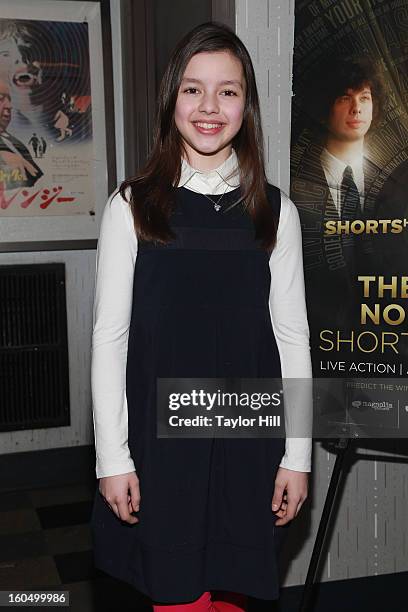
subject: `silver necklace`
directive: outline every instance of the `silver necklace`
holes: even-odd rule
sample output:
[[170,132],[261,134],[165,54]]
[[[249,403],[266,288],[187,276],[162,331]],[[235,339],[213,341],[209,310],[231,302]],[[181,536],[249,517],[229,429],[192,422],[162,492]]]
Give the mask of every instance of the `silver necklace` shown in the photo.
[[[214,210],[217,212],[222,208],[220,204],[221,201],[227,191],[228,187],[228,184],[225,190],[219,198],[218,201],[214,201],[211,197],[206,194],[202,193],[201,195],[204,195],[208,200],[212,202]],[[195,193],[199,193],[201,192],[197,192]]]
[[[222,208],[220,204],[221,201],[227,191],[229,186],[227,182],[225,189],[218,201],[214,201],[211,197],[204,193],[195,190],[190,187],[188,187],[188,189],[205,197],[213,204],[213,207],[216,212],[219,212]],[[189,181],[192,177],[193,175],[190,177],[183,186],[185,186]]]

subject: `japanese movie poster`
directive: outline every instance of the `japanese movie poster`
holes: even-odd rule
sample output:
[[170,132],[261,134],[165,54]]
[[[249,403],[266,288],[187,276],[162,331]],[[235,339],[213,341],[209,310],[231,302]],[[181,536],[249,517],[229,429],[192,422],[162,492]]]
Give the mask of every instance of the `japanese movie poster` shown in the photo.
[[0,19],[0,217],[94,214],[94,191],[91,82],[90,78],[88,27],[86,22]]
[[297,207],[302,227],[305,279],[314,377],[406,377],[408,372],[408,68],[408,0],[297,0],[295,7],[295,43],[294,47],[291,143],[291,196]]

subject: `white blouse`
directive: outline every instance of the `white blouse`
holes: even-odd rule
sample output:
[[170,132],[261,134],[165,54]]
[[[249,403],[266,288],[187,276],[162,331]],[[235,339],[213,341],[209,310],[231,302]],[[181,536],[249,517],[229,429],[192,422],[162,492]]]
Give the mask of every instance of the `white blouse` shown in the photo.
[[[128,411],[126,393],[126,378],[127,346],[132,304],[134,267],[138,248],[137,236],[134,230],[132,213],[128,204],[116,190],[107,201],[102,217],[96,259],[95,290],[93,317],[91,380],[96,458],[96,477],[100,478],[132,472],[135,468],[128,446]],[[312,378],[309,339],[309,331],[305,304],[301,230],[297,209],[285,193],[281,193],[281,208],[276,245],[270,257],[271,285],[269,303],[271,320],[280,356],[282,378]],[[198,192],[215,195],[237,188],[239,181],[237,158],[234,149],[229,158],[215,170],[208,172],[195,171],[183,158],[181,178],[179,184]],[[312,439],[287,437],[285,451],[280,466],[291,470],[311,472]]]

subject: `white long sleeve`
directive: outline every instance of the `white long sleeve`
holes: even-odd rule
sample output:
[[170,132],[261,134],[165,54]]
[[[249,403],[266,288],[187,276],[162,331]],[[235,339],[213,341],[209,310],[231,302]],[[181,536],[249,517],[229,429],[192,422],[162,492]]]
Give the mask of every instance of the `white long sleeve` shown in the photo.
[[[281,208],[276,245],[271,255],[269,263],[271,274],[271,287],[269,301],[271,320],[280,356],[283,379],[312,379],[312,371],[309,340],[309,330],[306,311],[303,266],[301,226],[296,207],[286,194],[281,191]],[[279,466],[296,471],[311,472],[312,438],[286,437],[285,453]],[[304,404],[309,410],[310,406],[309,398],[305,398]],[[285,414],[285,420],[288,421],[288,417],[296,418],[296,415]],[[302,419],[310,419],[312,415],[308,412]],[[300,405],[296,410],[302,410]]]
[[[126,376],[127,346],[132,304],[134,268],[138,247],[131,210],[127,202],[115,191],[106,205],[102,218],[97,251],[93,321],[91,379],[96,457],[96,474],[98,478],[131,472],[135,469],[128,447],[128,411],[126,395]],[[300,226],[295,205],[282,193],[282,207],[276,246],[270,258],[270,266],[272,277],[270,300],[271,317],[281,359],[283,377],[305,377],[311,376],[307,321],[305,316]],[[281,465],[289,469],[310,472],[311,439],[291,438],[286,440],[286,450]],[[189,182],[193,190],[209,193],[220,193],[219,175],[212,173],[207,177],[201,173],[192,177]],[[223,168],[229,172],[231,168],[231,160]],[[185,168],[182,180],[186,180],[189,168]],[[234,188],[233,182],[227,191]]]
[[131,472],[135,470],[128,446],[128,411],[126,393],[126,377],[127,345],[131,313],[134,266],[138,247],[136,234],[133,228],[133,218],[129,205],[118,193],[114,193],[106,204],[102,218],[97,251],[93,319],[91,381],[96,458],[96,474],[98,478]]

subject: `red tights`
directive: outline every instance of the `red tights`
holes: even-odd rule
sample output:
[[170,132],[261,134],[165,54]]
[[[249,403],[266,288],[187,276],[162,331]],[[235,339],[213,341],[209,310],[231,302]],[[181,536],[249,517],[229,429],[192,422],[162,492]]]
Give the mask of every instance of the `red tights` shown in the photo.
[[203,593],[198,599],[192,602],[183,604],[153,604],[153,611],[156,612],[245,612],[247,609],[247,596],[238,593],[222,592],[216,592],[212,599],[210,591]]

